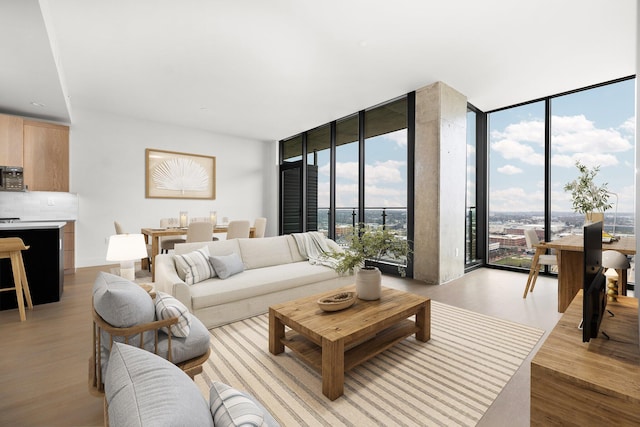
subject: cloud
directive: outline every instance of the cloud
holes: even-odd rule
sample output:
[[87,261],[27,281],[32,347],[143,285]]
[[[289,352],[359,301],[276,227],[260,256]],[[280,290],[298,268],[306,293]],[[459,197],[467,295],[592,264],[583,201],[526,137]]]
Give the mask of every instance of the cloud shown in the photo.
[[476,148],[475,145],[467,144],[467,156],[470,157],[475,157],[476,152]]
[[497,131],[491,131],[491,140],[509,140],[523,142],[529,142],[534,143],[540,146],[544,146],[544,121],[530,120],[508,125],[503,132]]
[[[628,151],[633,148],[632,144],[616,129],[597,129],[594,122],[589,120],[583,115],[578,115],[574,116],[552,116],[552,148],[554,152],[563,153],[611,153]],[[628,129],[632,124],[628,118],[620,127]]]
[[564,155],[558,154],[552,155],[551,164],[554,166],[571,168],[575,166],[576,161],[579,161],[583,164],[589,167],[599,166],[603,167],[619,165],[619,162],[616,156],[612,154],[596,153],[576,153],[572,155]]
[[395,143],[400,147],[406,147],[407,145],[407,131],[406,129],[402,129],[397,131],[396,131],[383,135],[383,137],[391,140]]
[[544,191],[527,191],[523,188],[519,187],[512,187],[504,189],[491,191],[490,204],[490,212],[537,211],[544,210]]
[[396,183],[403,182],[403,177],[401,173],[401,168],[405,166],[406,162],[402,161],[388,160],[384,162],[376,162],[374,165],[365,165],[365,181],[367,184],[388,183]]
[[633,116],[629,118],[619,127],[621,131],[628,134],[632,136],[635,134],[636,126],[636,118],[637,117]]
[[512,159],[516,159],[528,164],[539,166],[544,166],[544,156],[540,153],[536,153],[534,149],[529,145],[520,143],[512,139],[502,139],[491,143],[491,148],[502,155],[502,157],[508,160]]
[[498,168],[497,171],[504,174],[509,175],[513,175],[523,173],[523,170],[519,168],[512,165],[505,165],[505,166]]

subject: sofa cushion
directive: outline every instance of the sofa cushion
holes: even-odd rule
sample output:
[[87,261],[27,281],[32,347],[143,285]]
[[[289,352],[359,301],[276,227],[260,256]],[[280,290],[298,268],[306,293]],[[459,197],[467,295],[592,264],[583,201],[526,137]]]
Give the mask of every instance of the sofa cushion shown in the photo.
[[215,426],[225,426],[229,427],[240,426],[265,426],[263,411],[249,398],[239,391],[225,384],[214,381],[210,389],[210,410]]
[[105,397],[108,407],[109,424],[113,426],[133,425],[138,426],[181,425],[190,426],[214,426],[208,404],[196,385],[183,371],[171,363],[151,353],[128,345],[115,343],[111,352],[110,361],[105,378]]
[[227,255],[233,253],[241,254],[238,242],[238,239],[232,239],[230,240],[223,240],[208,242],[205,244],[201,242],[178,244],[175,245],[174,250],[174,254],[183,254],[188,253],[206,246],[208,248],[210,255]]
[[274,236],[276,237],[239,239],[239,245],[243,261],[247,269],[252,269],[290,263],[293,262],[290,248],[287,242],[286,237],[282,236]]
[[215,276],[215,271],[208,260],[210,255],[207,245],[197,250],[186,254],[179,255],[181,254],[174,255],[175,259],[176,269],[180,278],[185,281],[186,284],[190,285]]
[[341,277],[334,270],[328,267],[317,265],[311,265],[307,261],[299,262],[250,270],[246,270],[241,274],[236,275],[224,280],[213,278],[199,283],[190,287],[193,311],[204,308],[280,291],[307,284],[329,280]]
[[136,284],[119,276],[103,272],[99,272],[93,286],[93,302],[96,312],[107,322],[113,326],[118,327],[129,327],[143,323],[151,322],[155,320],[155,307],[153,301],[147,292],[142,288]]
[[231,276],[240,273],[244,271],[244,265],[242,260],[238,254],[234,253],[229,255],[217,256],[212,256],[208,259],[216,272],[217,276],[221,279],[226,279]]
[[157,320],[163,320],[175,317],[178,317],[178,323],[172,325],[168,328],[162,328],[166,333],[170,328],[172,336],[181,337],[186,337],[189,335],[191,322],[191,317],[187,308],[179,301],[171,295],[161,292],[157,292],[155,301]]

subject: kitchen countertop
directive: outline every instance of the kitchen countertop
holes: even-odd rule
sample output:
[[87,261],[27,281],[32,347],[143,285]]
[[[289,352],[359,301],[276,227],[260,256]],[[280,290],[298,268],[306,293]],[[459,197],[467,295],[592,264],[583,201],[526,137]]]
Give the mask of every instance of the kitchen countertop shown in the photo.
[[32,222],[22,222],[4,223],[0,223],[0,231],[5,230],[25,230],[42,229],[61,228],[65,226],[67,222],[54,221],[56,222],[40,221],[36,221]]

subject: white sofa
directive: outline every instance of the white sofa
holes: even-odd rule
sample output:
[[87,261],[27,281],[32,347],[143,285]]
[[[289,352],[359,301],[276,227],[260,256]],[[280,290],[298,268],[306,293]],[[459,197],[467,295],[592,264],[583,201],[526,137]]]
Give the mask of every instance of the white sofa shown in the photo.
[[[184,255],[206,246],[211,256],[228,255],[234,253],[239,255],[244,265],[244,271],[224,279],[217,277],[211,278],[188,286],[178,274],[173,254],[160,254],[155,259],[156,288],[172,295],[179,300],[210,329],[214,327],[267,312],[271,305],[352,284],[354,280],[352,275],[340,275],[331,268],[323,265],[313,265],[302,255],[294,238],[290,234],[277,237],[237,239],[208,242],[177,244],[174,249],[176,255]],[[341,251],[340,247],[329,238],[324,241],[332,250]]]

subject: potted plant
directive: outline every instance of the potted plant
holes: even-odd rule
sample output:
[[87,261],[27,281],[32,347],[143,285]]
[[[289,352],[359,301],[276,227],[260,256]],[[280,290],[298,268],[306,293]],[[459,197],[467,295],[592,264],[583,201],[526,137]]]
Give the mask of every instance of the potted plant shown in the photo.
[[[378,268],[366,265],[366,260],[378,262],[384,257],[398,258],[407,257],[410,251],[408,240],[398,238],[393,232],[381,227],[377,228],[365,227],[361,223],[347,239],[348,245],[344,252],[333,254],[336,261],[334,269],[339,273],[356,272],[356,291],[359,298],[367,300],[379,299],[381,290],[381,274]],[[404,266],[399,265],[398,270],[404,278],[405,273]]]
[[604,214],[604,212],[612,207],[608,201],[610,193],[607,188],[607,182],[599,186],[595,184],[594,179],[599,171],[600,167],[596,166],[589,168],[579,161],[576,161],[576,166],[580,174],[577,179],[565,184],[564,189],[566,191],[571,192],[572,202],[572,206],[575,212],[581,213],[585,214],[586,223],[594,222],[593,214],[597,211]]

